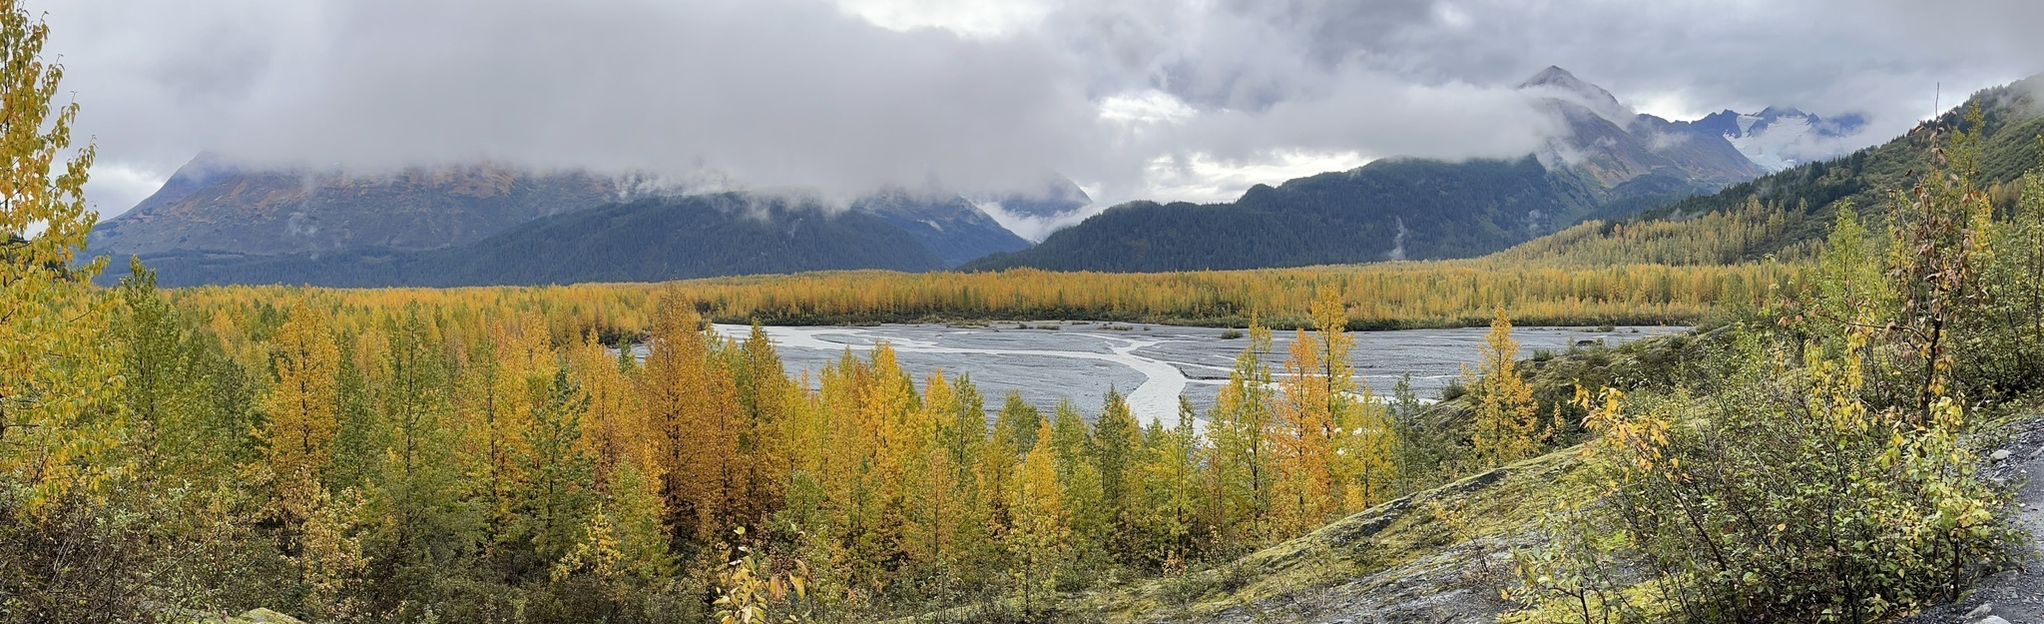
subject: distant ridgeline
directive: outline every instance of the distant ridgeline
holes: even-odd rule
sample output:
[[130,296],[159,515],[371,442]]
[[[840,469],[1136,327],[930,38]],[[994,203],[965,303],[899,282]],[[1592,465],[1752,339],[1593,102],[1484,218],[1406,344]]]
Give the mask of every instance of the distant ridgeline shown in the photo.
[[[1620,220],[1589,222],[1498,254],[1497,259],[1518,263],[1597,265],[1619,262],[1645,262],[1675,264],[1724,264],[1772,258],[1789,259],[1808,257],[1830,229],[1839,205],[1850,203],[1862,217],[1881,220],[1887,194],[1906,190],[1927,167],[1935,130],[1947,141],[1955,130],[1978,131],[1981,181],[1999,206],[2011,206],[2017,194],[2013,182],[2044,163],[2044,109],[2038,98],[2044,91],[2044,75],[1979,92],[1961,106],[1903,136],[1832,160],[1812,162],[1729,187],[1718,193],[1684,199]],[[1975,127],[1969,117],[1977,109],[1981,124]]]
[[1455,162],[1395,158],[1376,161],[1357,169],[1296,179],[1274,187],[1258,184],[1233,203],[1203,205],[1136,202],[1115,207],[1079,225],[1057,232],[1030,250],[989,257],[967,266],[982,269],[1030,267],[1060,270],[1150,271],[1225,269],[1468,257],[1494,252],[1589,219],[1625,215],[1759,176],[1766,171],[1740,152],[1718,128],[1628,113],[1610,93],[1551,66],[1519,87],[1567,129],[1539,153],[1518,159]]
[[[631,176],[597,176],[583,172],[527,172],[487,164],[356,174],[326,170],[254,170],[202,152],[136,208],[93,229],[90,255],[141,258],[168,284],[232,284],[238,282],[372,286],[479,284],[537,284],[591,280],[652,280],[847,268],[934,271],[994,253],[1025,249],[1029,242],[998,223],[963,193],[889,190],[854,200],[846,207],[828,207],[815,198],[733,192],[680,195]],[[1067,180],[1054,180],[1055,197],[992,193],[984,200],[1032,215],[1077,210],[1090,200]],[[114,262],[104,281],[124,275],[128,262]]]
[[[535,174],[488,165],[407,170],[384,174],[247,170],[204,154],[178,171],[156,194],[94,230],[90,250],[93,255],[141,256],[166,285],[277,283],[344,286],[535,284],[592,281],[653,281],[727,275],[869,268],[919,272],[948,268],[991,253],[1021,249],[1029,245],[961,194],[884,192],[835,208],[805,198],[735,193],[687,195],[642,190],[638,180],[571,173]],[[1008,197],[1005,204],[1042,211],[1077,208],[1089,200],[1073,186],[1061,196],[1035,202]],[[118,280],[127,263],[115,262],[102,281]]]
[[[1780,146],[1806,144],[1795,137],[1837,138],[1860,128],[1857,118],[1826,120],[1788,108],[1747,115],[1727,111],[1690,123],[1631,113],[1606,91],[1551,67],[1519,87],[1566,129],[1537,153],[1518,158],[1455,162],[1389,157],[1359,168],[1253,187],[1232,203],[1202,205],[1140,201],[1116,206],[1030,246],[1043,229],[1011,230],[1012,221],[1068,217],[1092,201],[1070,181],[1054,177],[1044,191],[1023,194],[884,191],[835,210],[801,198],[743,193],[684,195],[644,191],[642,181],[577,173],[529,173],[488,165],[407,170],[382,175],[248,170],[202,154],[135,209],[102,223],[92,236],[92,255],[139,256],[170,286],[209,284],[294,284],[359,287],[553,284],[598,281],[646,282],[721,276],[857,269],[912,272],[1022,268],[1138,272],[1277,267],[1475,257],[1536,241],[1507,255],[1521,261],[1731,263],[1799,250],[1824,227],[1813,219],[1841,197],[1865,197],[1895,181],[1922,157],[1921,139],[1906,138],[1835,161],[1820,160],[1769,175],[1768,169],[1811,157]],[[1983,92],[1990,129],[1989,181],[2002,181],[2035,160],[2030,85]],[[127,263],[115,262],[102,281],[118,280]]]

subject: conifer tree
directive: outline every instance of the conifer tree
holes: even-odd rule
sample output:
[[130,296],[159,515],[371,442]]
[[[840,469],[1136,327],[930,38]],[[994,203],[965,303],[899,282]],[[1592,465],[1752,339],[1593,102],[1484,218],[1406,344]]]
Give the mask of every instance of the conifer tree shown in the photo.
[[525,488],[532,449],[528,443],[535,404],[542,399],[537,382],[551,354],[533,319],[521,322],[495,325],[470,354],[468,365],[462,369],[459,415],[462,421],[462,448],[468,470],[485,500],[493,537],[502,538],[513,521],[520,490]]
[[1201,496],[1201,478],[1198,464],[1199,444],[1194,425],[1194,409],[1189,401],[1181,397],[1178,423],[1169,429],[1156,422],[1147,429],[1143,443],[1143,458],[1139,469],[1142,497],[1130,519],[1142,532],[1136,554],[1159,569],[1170,571],[1185,569],[1196,554],[1196,540],[1201,528],[1198,513]]
[[958,481],[962,486],[975,486],[974,476],[982,454],[987,453],[988,435],[987,418],[984,399],[969,375],[963,375],[958,380],[949,411],[949,417],[944,424],[942,433],[944,447],[951,457],[951,463],[959,470]]
[[1105,504],[1102,480],[1097,461],[1098,446],[1092,431],[1081,412],[1068,399],[1059,403],[1049,423],[1051,445],[1056,451],[1058,481],[1067,507],[1073,542],[1071,555],[1076,562],[1096,563],[1105,550],[1114,527],[1114,512]]
[[1483,348],[1480,377],[1468,383],[1477,401],[1472,442],[1476,454],[1487,466],[1497,466],[1533,455],[1539,448],[1538,430],[1539,416],[1530,385],[1519,376],[1515,365],[1520,344],[1512,338],[1512,324],[1500,308]]
[[1035,446],[1037,436],[1046,424],[1038,410],[1023,400],[1019,392],[1010,392],[1005,399],[1002,408],[998,413],[987,452],[983,454],[978,473],[979,489],[987,494],[986,504],[993,523],[1002,524],[1010,506],[1015,467],[1028,450]]
[[942,373],[938,371],[930,376],[925,385],[921,408],[913,412],[902,442],[908,456],[902,489],[907,551],[910,557],[930,568],[939,568],[948,575],[950,565],[957,557],[957,526],[954,522],[964,511],[962,492],[956,481],[957,470],[951,463],[951,455],[941,444],[944,427],[951,418],[956,396]]
[[239,367],[225,358],[211,337],[195,330],[187,317],[173,306],[156,287],[155,273],[131,260],[131,272],[118,289],[121,301],[114,323],[114,335],[120,344],[123,385],[119,394],[129,416],[129,456],[137,460],[136,474],[149,487],[187,484],[207,488],[232,477],[239,466],[253,459],[248,452],[254,449],[249,433],[255,429],[249,385]]
[[[584,436],[597,459],[597,483],[608,489],[614,472],[630,467],[640,479],[654,479],[660,467],[657,445],[661,434],[648,419],[639,393],[627,371],[626,364],[611,356],[603,345],[589,338],[567,348],[566,358],[573,383],[580,388],[588,399],[582,425]],[[630,346],[619,350],[629,359]]]
[[1100,476],[1102,502],[1111,519],[1111,550],[1126,555],[1133,555],[1137,516],[1146,512],[1140,505],[1142,501],[1140,464],[1143,460],[1143,430],[1134,417],[1126,400],[1117,392],[1110,389],[1101,414],[1093,430],[1097,449],[1094,455],[1094,464]]
[[798,390],[789,380],[774,346],[761,325],[755,322],[739,350],[742,362],[733,369],[737,395],[745,416],[740,426],[738,444],[742,460],[743,488],[740,498],[751,503],[750,515],[763,516],[767,509],[778,508],[788,474],[792,469],[786,442],[792,425],[791,406],[796,399]]
[[668,511],[675,516],[671,522],[676,531],[701,539],[714,539],[729,532],[724,529],[745,521],[734,516],[734,497],[745,489],[738,453],[740,411],[732,378],[728,370],[713,359],[708,338],[701,332],[699,319],[685,307],[669,303],[656,320],[643,383],[650,416],[661,434],[661,457]]
[[530,449],[524,470],[530,480],[523,485],[519,503],[520,534],[530,545],[539,562],[549,566],[567,553],[577,540],[597,499],[590,486],[594,480],[595,459],[588,455],[583,444],[580,419],[588,400],[568,377],[565,370],[558,370],[550,384],[544,402],[530,407],[529,426],[523,432],[525,446]]
[[[440,568],[469,552],[478,537],[482,517],[468,504],[470,483],[464,480],[456,451],[460,443],[451,425],[451,383],[444,354],[436,348],[435,332],[425,310],[411,303],[400,317],[386,321],[387,345],[376,386],[380,400],[378,425],[384,429],[382,454],[368,485],[368,509],[378,520],[370,558],[387,571],[385,578],[395,582],[409,575]],[[404,589],[394,585],[383,590],[388,598]]]

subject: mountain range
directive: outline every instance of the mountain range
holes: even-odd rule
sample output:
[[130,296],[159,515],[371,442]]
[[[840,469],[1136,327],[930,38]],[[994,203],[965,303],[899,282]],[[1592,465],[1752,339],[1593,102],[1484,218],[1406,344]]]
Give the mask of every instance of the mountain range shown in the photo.
[[1860,115],[1850,114],[1828,119],[1790,107],[1769,107],[1752,115],[1725,109],[1689,123],[1693,127],[1722,135],[1747,158],[1770,171],[1778,171],[1799,164],[1836,157],[1852,150],[1855,138],[1865,127],[1865,120]]
[[[1975,93],[1960,106],[1899,137],[1837,157],[1801,164],[1709,194],[1682,199],[1635,214],[1631,221],[1650,222],[1651,227],[1623,227],[1618,223],[1586,224],[1500,254],[1503,261],[1563,264],[1603,264],[1616,261],[1669,263],[1734,263],[1805,254],[1828,233],[1838,207],[1851,204],[1863,219],[1884,220],[1894,192],[1909,188],[1930,168],[1933,149],[1963,129],[1977,138],[1979,179],[1997,201],[2011,201],[2016,193],[2011,187],[2044,163],[2044,75]],[[1740,232],[1726,231],[1732,219],[1707,219],[1740,214],[1767,224]],[[1696,256],[1668,252],[1698,245],[1717,248],[1713,253]],[[1976,109],[1981,115],[1978,125],[1969,118]]]
[[1355,169],[1253,187],[1232,203],[1206,204],[1137,202],[1114,207],[1075,226],[1056,232],[1031,249],[991,256],[967,266],[976,269],[1030,267],[1059,270],[1158,271],[1249,268],[1475,256],[1493,252],[1588,219],[1619,216],[1763,175],[1766,171],[1744,156],[1721,134],[1627,110],[1607,91],[1551,66],[1518,86],[1564,128],[1537,153],[1520,159],[1452,162],[1401,158],[1381,159]]
[[[583,172],[529,173],[492,165],[409,169],[381,174],[243,169],[206,154],[179,169],[152,197],[94,229],[90,246],[96,255],[138,256],[158,272],[163,284],[282,283],[340,286],[526,284],[584,281],[648,281],[739,274],[873,268],[907,271],[943,270],[989,254],[1024,249],[1031,243],[1008,230],[960,193],[890,190],[839,205],[798,194],[680,193],[639,178],[598,176]],[[118,279],[126,263],[115,263],[103,279]],[[1016,194],[1008,201],[1022,206],[1033,194]]]
[[92,235],[93,253],[141,256],[167,286],[212,283],[297,283],[334,286],[532,284],[583,281],[652,281],[722,275],[869,268],[909,271],[1027,267],[1063,270],[1146,271],[1247,268],[1474,256],[1488,253],[1592,219],[1619,218],[1766,175],[1858,132],[1856,116],[1829,120],[1784,107],[1746,116],[1728,111],[1691,122],[1633,113],[1608,92],[1557,67],[1546,68],[1517,87],[1560,128],[1538,152],[1519,158],[1446,161],[1388,157],[1355,169],[1253,187],[1233,202],[1214,204],[1129,202],[1083,219],[1091,199],[1070,180],[1051,175],[1041,188],[992,193],[888,190],[839,205],[789,194],[675,192],[643,179],[574,172],[530,172],[494,165],[408,169],[377,174],[248,168],[202,153],[133,209],[102,224]]

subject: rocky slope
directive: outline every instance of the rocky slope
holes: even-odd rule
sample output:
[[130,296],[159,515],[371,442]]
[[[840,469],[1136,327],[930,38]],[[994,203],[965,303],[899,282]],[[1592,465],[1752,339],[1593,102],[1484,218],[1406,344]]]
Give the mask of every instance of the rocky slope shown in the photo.
[[204,153],[178,170],[158,191],[128,211],[102,223],[91,235],[90,250],[119,257],[179,251],[205,251],[260,255],[370,248],[405,250],[431,249],[477,241],[534,219],[595,207],[620,199],[622,188],[617,180],[573,172],[538,174],[487,164],[436,169],[413,168],[386,174],[354,175],[337,172],[244,169]]

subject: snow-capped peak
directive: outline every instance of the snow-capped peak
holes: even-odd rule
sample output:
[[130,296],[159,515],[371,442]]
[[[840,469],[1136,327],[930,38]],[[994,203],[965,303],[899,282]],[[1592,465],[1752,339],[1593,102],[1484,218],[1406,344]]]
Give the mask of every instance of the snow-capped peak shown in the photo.
[[1770,106],[1757,113],[1741,113],[1726,109],[1690,123],[1699,130],[1721,134],[1749,159],[1769,170],[1781,170],[1806,162],[1834,157],[1860,147],[1859,135],[1864,126],[1864,119],[1856,113],[1826,118],[1791,107]]

